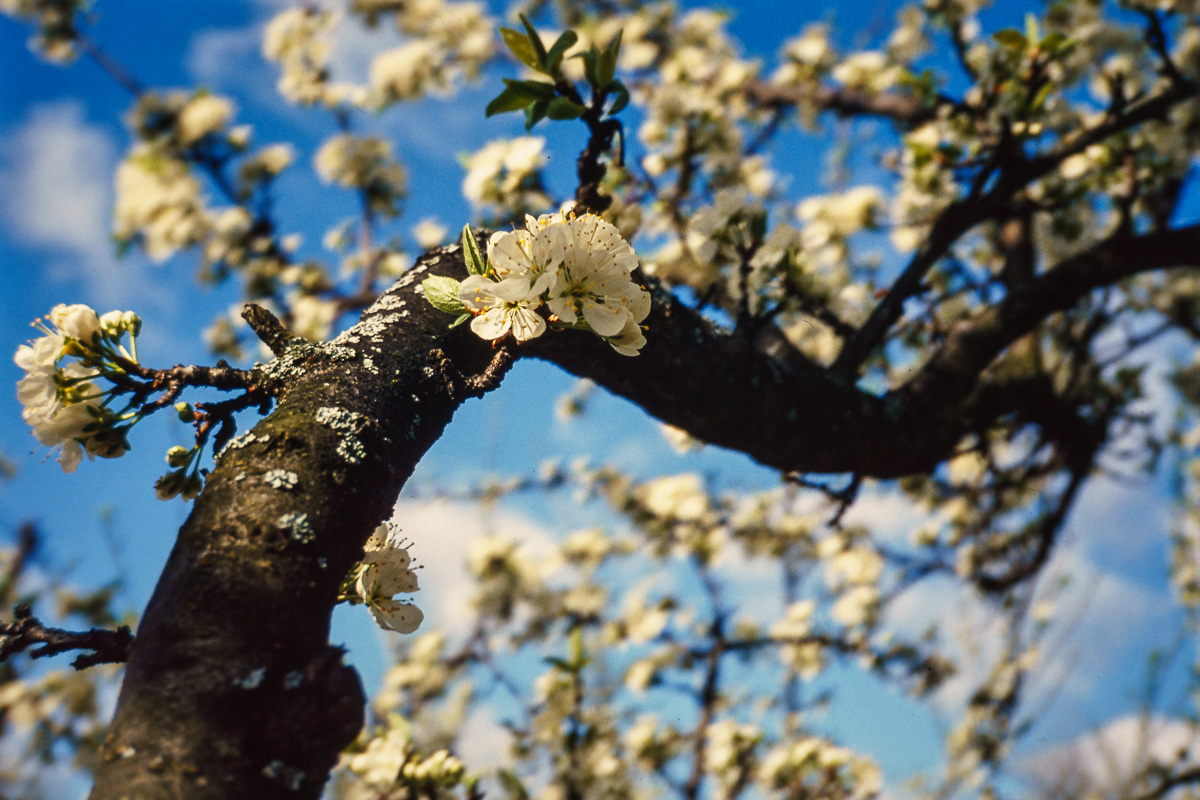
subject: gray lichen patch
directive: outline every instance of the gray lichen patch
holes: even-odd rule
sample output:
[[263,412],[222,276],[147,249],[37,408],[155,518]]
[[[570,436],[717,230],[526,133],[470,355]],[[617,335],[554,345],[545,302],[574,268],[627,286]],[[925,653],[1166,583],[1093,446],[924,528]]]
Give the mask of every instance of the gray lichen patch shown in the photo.
[[366,449],[358,437],[367,423],[367,418],[361,414],[337,407],[323,407],[317,410],[315,417],[317,422],[331,429],[340,435],[336,451],[346,462],[353,464],[360,463],[366,455]]
[[288,766],[281,761],[277,759],[271,761],[263,768],[262,773],[265,777],[280,783],[287,789],[291,791],[299,791],[303,786],[305,775],[303,771]]
[[290,538],[302,544],[310,543],[314,537],[314,531],[306,513],[291,512],[276,518],[275,526],[288,534]]
[[261,685],[266,675],[267,671],[265,667],[260,667],[253,670],[242,678],[234,680],[234,685],[245,690],[252,690]]
[[263,443],[269,442],[269,435],[264,435],[260,437],[252,431],[248,431],[229,440],[215,456],[219,457],[229,451],[239,449],[248,445],[256,441]]
[[263,474],[263,482],[275,489],[285,490],[293,490],[298,484],[299,477],[296,473],[282,469],[272,469]]
[[374,312],[381,312],[400,309],[405,305],[405,301],[395,294],[388,293],[381,296],[369,309],[368,314]]
[[266,364],[255,365],[255,371],[261,376],[260,380],[268,386],[282,385],[289,381],[293,381],[304,374],[307,363],[321,355],[321,346],[309,342],[299,341],[290,345],[284,353]]

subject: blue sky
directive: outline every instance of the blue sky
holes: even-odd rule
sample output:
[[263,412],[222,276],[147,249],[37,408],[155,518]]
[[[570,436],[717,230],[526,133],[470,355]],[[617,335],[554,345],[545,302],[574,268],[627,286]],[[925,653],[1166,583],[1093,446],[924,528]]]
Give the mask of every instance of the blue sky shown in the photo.
[[[139,347],[144,362],[159,365],[208,361],[198,331],[238,299],[232,288],[198,288],[189,255],[155,266],[135,253],[118,260],[109,241],[112,171],[128,141],[120,121],[130,98],[86,60],[67,70],[44,64],[27,53],[27,28],[0,17],[0,75],[16,77],[0,81],[0,269],[6,291],[0,294],[0,339],[12,349],[31,336],[30,321],[60,301],[136,310],[146,319]],[[1164,568],[1169,509],[1161,487],[1146,479],[1127,486],[1097,479],[1072,517],[1058,567],[1073,573],[1077,620],[1055,651],[1060,677],[1052,718],[1033,732],[1033,741],[1062,742],[1134,708],[1149,651],[1169,641],[1180,618],[1170,608]],[[15,479],[0,486],[0,536],[27,518],[37,520],[46,537],[45,566],[89,586],[120,578],[129,607],[142,607],[188,508],[182,501],[158,502],[152,490],[167,447],[187,441],[185,426],[162,415],[137,427],[132,453],[117,462],[86,463],[70,476],[35,451],[13,391],[0,392],[0,451],[20,467]],[[330,116],[295,110],[274,93],[274,72],[257,56],[260,26],[278,2],[161,3],[99,0],[95,37],[151,87],[207,86],[236,100],[239,122],[254,123],[259,144],[288,139],[299,147],[298,164],[279,183],[279,214],[287,231],[302,231],[314,253],[324,230],[354,211],[354,200],[320,185],[310,171],[311,153],[336,127]],[[710,449],[680,457],[663,441],[654,422],[622,400],[599,394],[582,420],[554,423],[554,402],[574,385],[573,379],[542,363],[522,363],[497,392],[465,406],[445,436],[421,463],[415,483],[458,482],[487,473],[530,473],[544,458],[584,456],[647,476],[666,471],[697,471],[719,476],[726,486],[771,487],[778,478],[743,457]],[[449,101],[421,103],[366,122],[391,139],[410,169],[412,192],[398,231],[432,215],[455,231],[468,216],[456,155],[520,131],[516,115],[485,120],[481,108],[496,91],[495,77]],[[938,729],[935,717],[848,669],[838,679],[848,688],[828,721],[830,728],[877,754],[893,776],[932,763]],[[498,526],[533,540],[573,528],[575,510],[558,501],[516,503],[483,520],[473,510],[406,504],[405,531],[425,548],[421,560],[448,562],[427,574],[454,579],[456,549],[480,530]],[[885,32],[895,4],[865,5],[862,13],[830,12],[819,2],[738,3],[731,27],[750,53],[770,59],[782,40],[815,19],[833,19],[852,43],[851,25]],[[820,140],[791,132],[776,164],[797,196],[820,190]],[[369,687],[382,669],[380,640],[365,612],[338,612],[335,638],[347,641]],[[539,131],[551,142],[551,187],[565,196],[582,132],[560,125]],[[902,536],[905,519],[898,500],[885,492],[866,501],[854,513]],[[947,587],[935,587],[906,601],[913,621],[954,595]],[[453,605],[451,588],[432,589],[431,624]],[[1016,25],[1028,3],[1006,3],[992,15]],[[10,363],[0,373],[15,383],[20,372]],[[100,517],[111,508],[108,534]],[[868,168],[871,150],[858,156]]]

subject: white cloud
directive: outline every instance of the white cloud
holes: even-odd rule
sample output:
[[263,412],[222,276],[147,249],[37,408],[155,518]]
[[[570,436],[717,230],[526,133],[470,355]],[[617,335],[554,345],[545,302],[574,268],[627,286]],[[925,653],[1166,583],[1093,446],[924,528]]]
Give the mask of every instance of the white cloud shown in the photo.
[[1048,787],[1067,785],[1100,790],[1117,789],[1151,762],[1170,764],[1176,762],[1181,752],[1195,749],[1198,740],[1196,726],[1182,720],[1128,715],[1110,721],[1100,728],[1023,760],[1016,765],[1016,771],[1038,786]]
[[[1056,553],[1040,580],[1038,599],[1052,600],[1056,611],[1039,645],[1040,658],[1025,689],[1024,700],[1026,709],[1036,709],[1055,702],[1054,725],[1076,726],[1098,694],[1111,689],[1121,664],[1151,650],[1169,624],[1170,604],[1162,597],[1114,574],[1103,572],[1078,548],[1066,543]],[[887,609],[887,625],[909,637],[918,637],[934,625],[940,630],[945,650],[959,670],[935,695],[936,706],[953,717],[988,676],[1003,652],[1006,619],[997,606],[949,576],[926,579],[899,597]],[[1128,676],[1120,689],[1134,689],[1138,676]]]
[[117,160],[117,146],[102,128],[87,122],[84,106],[75,100],[35,105],[21,126],[0,140],[0,184],[7,188],[0,198],[0,212],[17,242],[50,253],[49,278],[59,281],[82,281],[86,288],[86,298],[63,298],[69,302],[84,301],[94,305],[108,307],[162,307],[165,296],[161,283],[152,281],[150,267],[140,258],[117,260],[110,234],[110,211],[112,199],[112,176]]
[[37,246],[58,247],[76,252],[90,251],[97,241],[107,241],[107,214],[112,167],[115,162],[115,146],[100,128],[86,124],[83,104],[72,101],[36,106],[23,126],[4,142],[4,151],[8,153],[4,182],[10,187],[4,196],[4,210],[15,234],[24,243]]
[[224,88],[232,84],[240,89],[257,90],[256,94],[275,94],[274,87],[277,76],[267,74],[268,67],[260,52],[261,28],[255,25],[249,27],[225,29],[208,29],[193,35],[185,58],[186,68],[193,81],[199,84],[215,87]]

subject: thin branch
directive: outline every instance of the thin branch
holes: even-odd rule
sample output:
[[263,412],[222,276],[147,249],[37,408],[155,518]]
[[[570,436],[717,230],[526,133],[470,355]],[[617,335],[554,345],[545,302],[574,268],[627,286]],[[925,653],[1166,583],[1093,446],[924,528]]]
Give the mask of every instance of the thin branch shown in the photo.
[[91,39],[80,33],[75,40],[80,49],[128,93],[136,98],[141,96],[145,90],[141,83],[122,65],[110,56]]
[[808,104],[843,117],[860,116],[874,116],[886,118],[905,125],[916,126],[936,118],[938,105],[953,103],[949,98],[940,98],[938,104],[930,105],[912,94],[888,93],[872,93],[854,89],[815,84],[800,86],[782,86],[763,81],[753,81],[742,87],[750,100],[768,109],[779,109]]
[[97,628],[84,632],[72,632],[46,626],[31,614],[31,609],[26,605],[19,605],[14,609],[15,621],[0,627],[0,662],[5,661],[14,654],[29,651],[29,656],[35,659],[52,656],[74,650],[85,650],[90,652],[79,654],[71,664],[77,670],[107,663],[123,663],[128,660],[134,637],[128,626],[121,626],[115,631]]

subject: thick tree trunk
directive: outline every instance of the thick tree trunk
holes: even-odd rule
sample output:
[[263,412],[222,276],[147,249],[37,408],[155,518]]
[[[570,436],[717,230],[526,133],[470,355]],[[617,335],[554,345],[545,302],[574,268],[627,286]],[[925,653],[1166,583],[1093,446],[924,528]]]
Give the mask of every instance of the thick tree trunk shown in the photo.
[[317,798],[339,753],[362,728],[364,695],[357,675],[327,642],[330,616],[341,579],[360,556],[365,538],[389,514],[401,487],[465,398],[483,391],[506,356],[460,330],[449,332],[447,316],[435,311],[413,290],[432,264],[462,262],[453,256],[432,254],[365,314],[358,325],[330,345],[293,347],[264,370],[264,381],[281,387],[279,408],[223,451],[180,535],[141,622],[91,797],[98,799]]

